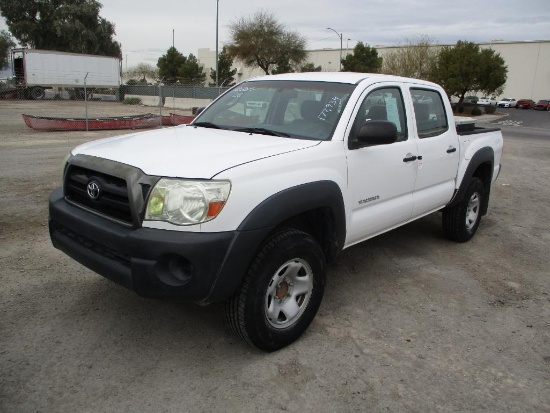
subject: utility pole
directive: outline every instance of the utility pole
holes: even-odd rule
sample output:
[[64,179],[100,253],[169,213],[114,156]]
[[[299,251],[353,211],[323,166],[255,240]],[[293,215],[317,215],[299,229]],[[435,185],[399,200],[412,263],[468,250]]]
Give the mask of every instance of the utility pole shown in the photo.
[[219,7],[219,0],[216,0],[216,77],[215,81],[216,87],[218,86],[219,78],[219,64],[218,43],[218,27]]
[[342,68],[342,60],[343,42],[343,35],[342,33],[338,33],[335,29],[328,27],[326,28],[333,31],[337,34],[336,35],[340,38],[340,72]]

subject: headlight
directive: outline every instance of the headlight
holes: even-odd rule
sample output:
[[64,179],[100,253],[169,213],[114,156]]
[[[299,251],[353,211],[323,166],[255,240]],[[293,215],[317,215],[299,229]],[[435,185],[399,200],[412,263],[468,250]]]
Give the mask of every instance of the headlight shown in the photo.
[[166,221],[178,225],[191,225],[205,222],[215,218],[221,211],[229,195],[231,185],[229,181],[209,181],[185,180],[162,178],[154,187],[149,197],[145,216],[145,220],[155,220]]

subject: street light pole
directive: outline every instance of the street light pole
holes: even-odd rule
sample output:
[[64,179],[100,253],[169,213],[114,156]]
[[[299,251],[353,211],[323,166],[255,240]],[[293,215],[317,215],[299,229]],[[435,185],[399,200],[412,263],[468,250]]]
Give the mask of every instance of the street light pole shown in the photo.
[[342,69],[342,59],[343,41],[343,35],[342,33],[338,33],[335,29],[328,27],[326,28],[333,31],[337,34],[336,35],[340,38],[340,72]]
[[219,6],[219,0],[216,0],[216,77],[215,81],[216,87],[218,86],[219,72],[219,67],[218,46],[218,26]]

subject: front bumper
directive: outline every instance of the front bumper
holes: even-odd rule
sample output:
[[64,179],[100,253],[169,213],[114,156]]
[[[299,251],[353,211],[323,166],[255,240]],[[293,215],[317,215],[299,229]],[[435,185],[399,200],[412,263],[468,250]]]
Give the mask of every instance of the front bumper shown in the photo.
[[239,285],[248,265],[265,236],[270,232],[269,228],[251,231],[235,231],[215,233],[200,233],[162,230],[146,228],[128,228],[65,202],[62,189],[58,188],[52,192],[49,202],[49,230],[53,245],[77,261],[101,275],[143,296],[206,303],[223,300],[230,296]]

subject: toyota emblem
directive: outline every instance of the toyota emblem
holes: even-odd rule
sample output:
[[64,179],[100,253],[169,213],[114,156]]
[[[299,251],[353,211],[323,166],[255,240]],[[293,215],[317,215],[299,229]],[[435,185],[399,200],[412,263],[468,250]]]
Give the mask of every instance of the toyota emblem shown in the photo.
[[87,193],[90,199],[95,200],[99,199],[101,190],[99,185],[97,181],[93,180],[87,184]]

